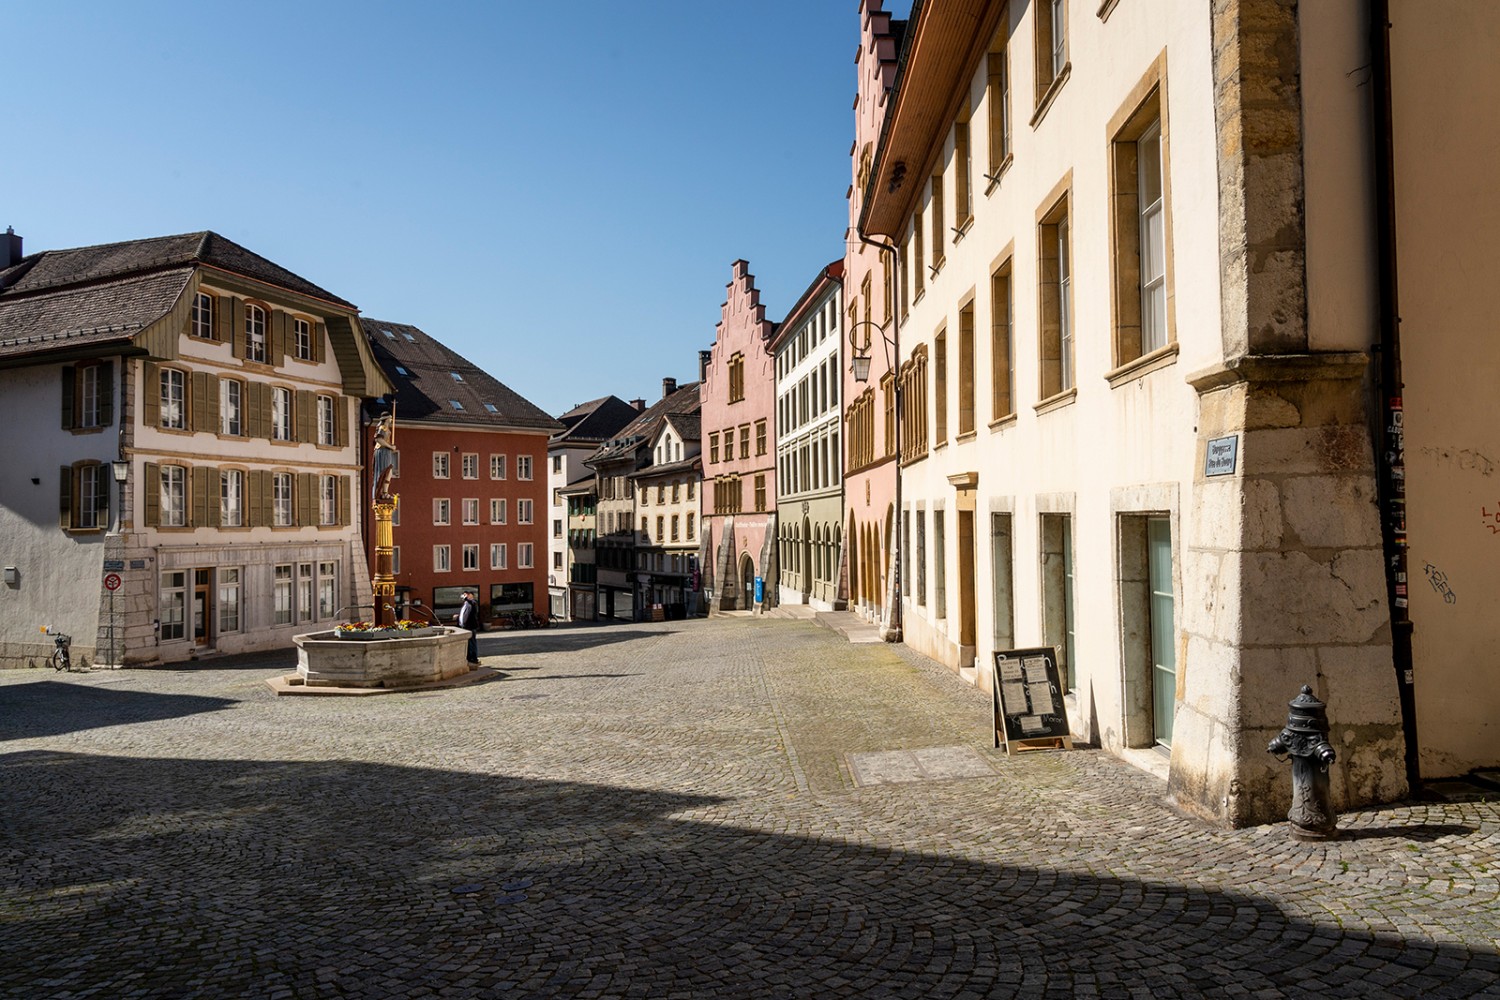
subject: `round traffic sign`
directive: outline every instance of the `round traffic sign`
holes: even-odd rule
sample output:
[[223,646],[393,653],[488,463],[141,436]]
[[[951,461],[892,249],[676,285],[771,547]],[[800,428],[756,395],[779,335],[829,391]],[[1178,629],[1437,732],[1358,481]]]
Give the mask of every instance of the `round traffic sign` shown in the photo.
[[105,589],[112,592],[118,589],[121,585],[121,578],[118,574],[110,573],[105,575],[103,582]]

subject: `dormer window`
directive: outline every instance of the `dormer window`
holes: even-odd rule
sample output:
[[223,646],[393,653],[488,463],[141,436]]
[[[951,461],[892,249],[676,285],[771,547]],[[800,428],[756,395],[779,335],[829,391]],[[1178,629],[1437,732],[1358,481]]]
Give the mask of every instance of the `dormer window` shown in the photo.
[[455,399],[450,399],[449,401],[451,406],[454,411],[464,411],[464,407],[461,402]]

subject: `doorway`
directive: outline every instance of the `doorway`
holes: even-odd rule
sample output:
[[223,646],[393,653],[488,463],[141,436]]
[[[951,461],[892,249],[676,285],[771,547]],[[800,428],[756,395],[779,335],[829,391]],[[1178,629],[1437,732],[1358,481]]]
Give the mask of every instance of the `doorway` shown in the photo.
[[741,557],[741,592],[743,596],[743,610],[754,610],[755,602],[755,572],[753,562],[748,554]]
[[194,586],[192,602],[192,633],[195,646],[204,647],[210,645],[210,597],[212,570],[207,568],[194,570]]
[[1147,560],[1149,591],[1149,629],[1150,633],[1153,735],[1157,745],[1170,748],[1172,741],[1177,682],[1175,652],[1175,613],[1172,569],[1173,565],[1170,520],[1164,517],[1147,518]]

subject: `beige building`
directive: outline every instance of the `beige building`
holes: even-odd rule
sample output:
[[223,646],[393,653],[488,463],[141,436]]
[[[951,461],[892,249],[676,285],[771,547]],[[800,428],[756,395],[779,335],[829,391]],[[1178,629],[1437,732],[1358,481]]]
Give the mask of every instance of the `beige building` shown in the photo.
[[[1264,747],[1286,721],[1286,703],[1305,682],[1329,703],[1340,757],[1333,784],[1340,804],[1390,801],[1409,789],[1403,751],[1420,746],[1423,765],[1445,775],[1500,762],[1485,596],[1495,591],[1494,570],[1475,547],[1500,519],[1463,531],[1443,512],[1456,494],[1494,515],[1482,496],[1495,423],[1473,419],[1487,368],[1471,363],[1472,393],[1441,392],[1473,346],[1460,333],[1493,315],[1494,282],[1465,282],[1442,296],[1444,247],[1493,271],[1493,175],[1479,166],[1496,130],[1472,103],[1496,87],[1484,44],[1500,14],[1457,3],[1393,5],[1397,212],[1404,289],[1416,286],[1416,309],[1403,308],[1413,618],[1435,617],[1415,639],[1415,712],[1403,710],[1401,636],[1404,543],[1383,485],[1401,480],[1400,450],[1371,430],[1389,423],[1383,396],[1402,394],[1381,369],[1379,134],[1380,57],[1370,51],[1366,3],[1216,0],[1212,3],[930,0],[915,9],[865,193],[858,230],[899,250],[904,641],[988,686],[997,649],[1057,646],[1073,733],[1164,774],[1180,806],[1231,825],[1284,814],[1289,782]],[[1438,81],[1415,71],[1416,53],[1451,46],[1459,77]],[[1465,613],[1441,588],[1472,589],[1472,619],[1451,630]],[[1459,177],[1473,196],[1462,203],[1437,197]]]
[[0,549],[7,582],[0,591],[0,651],[7,666],[34,663],[51,647],[36,632],[40,622],[74,637],[75,660],[133,664],[290,645],[292,635],[325,626],[371,600],[368,573],[360,544],[361,497],[357,402],[390,390],[360,332],[355,306],[214,233],[200,233],[21,256],[18,239],[8,234],[0,267],[0,416],[10,429],[0,442]]

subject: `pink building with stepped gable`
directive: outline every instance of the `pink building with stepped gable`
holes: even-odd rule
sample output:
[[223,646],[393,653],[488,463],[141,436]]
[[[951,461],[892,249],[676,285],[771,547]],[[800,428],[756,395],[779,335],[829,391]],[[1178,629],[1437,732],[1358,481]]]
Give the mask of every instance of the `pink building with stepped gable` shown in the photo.
[[885,344],[884,338],[895,339],[897,322],[894,310],[898,280],[893,255],[858,240],[857,223],[863,208],[862,200],[886,112],[888,92],[895,82],[898,52],[906,24],[882,10],[882,0],[861,0],[855,122],[844,281],[846,356],[867,355],[870,360],[867,380],[856,381],[852,364],[844,366],[844,553],[841,588],[850,609],[881,625],[888,638],[899,637],[899,617],[893,617],[897,540],[893,535],[897,497],[898,455],[894,346]]
[[[778,581],[775,521],[775,378],[771,343],[777,325],[768,320],[746,260],[735,260],[712,350],[705,352],[700,392],[703,463],[701,564],[705,569],[704,590],[711,611],[756,610],[775,605]],[[755,581],[760,578],[762,599],[757,606]]]

